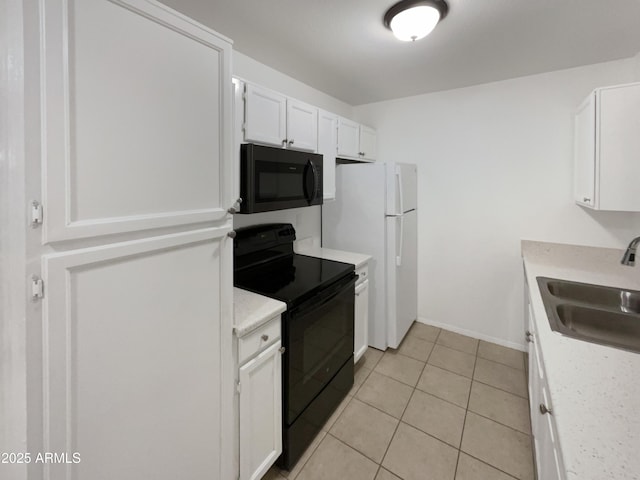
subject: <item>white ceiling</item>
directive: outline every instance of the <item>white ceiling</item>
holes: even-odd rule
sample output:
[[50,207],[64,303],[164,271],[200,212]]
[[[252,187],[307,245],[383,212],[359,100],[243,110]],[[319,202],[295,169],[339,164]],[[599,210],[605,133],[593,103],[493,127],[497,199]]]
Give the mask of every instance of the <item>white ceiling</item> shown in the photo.
[[234,49],[267,65],[352,105],[356,105],[494,81],[634,56],[640,51],[640,0],[449,0],[449,14],[428,37],[414,43],[399,42],[382,24],[383,14],[396,0],[161,0],[166,4],[197,20],[234,40]]

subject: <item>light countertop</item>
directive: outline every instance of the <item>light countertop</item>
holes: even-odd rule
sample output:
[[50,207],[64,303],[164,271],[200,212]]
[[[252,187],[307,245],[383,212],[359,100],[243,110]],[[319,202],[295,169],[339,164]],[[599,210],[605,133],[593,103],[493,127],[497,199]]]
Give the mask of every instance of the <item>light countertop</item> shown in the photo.
[[238,337],[242,337],[267,322],[275,316],[283,313],[286,309],[286,304],[280,301],[251,292],[238,288],[234,288],[234,332]]
[[620,264],[622,250],[527,241],[522,241],[522,253],[537,330],[537,341],[545,368],[563,460],[568,480],[625,480],[640,480],[640,354],[569,338],[551,330],[536,279],[539,276],[640,290],[640,267],[628,267]]
[[353,264],[357,270],[371,259],[371,256],[359,253],[356,253],[319,247],[305,247],[307,248],[298,247],[296,249],[296,253],[345,263]]

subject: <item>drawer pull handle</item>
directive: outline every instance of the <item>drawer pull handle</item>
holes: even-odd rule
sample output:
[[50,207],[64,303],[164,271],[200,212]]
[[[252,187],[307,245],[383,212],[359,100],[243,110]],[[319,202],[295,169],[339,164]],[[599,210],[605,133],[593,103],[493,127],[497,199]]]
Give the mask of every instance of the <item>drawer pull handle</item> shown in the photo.
[[543,414],[552,414],[552,411],[545,405],[541,403],[539,406],[540,413]]
[[269,338],[269,336],[265,334],[264,333],[261,337],[262,340],[266,342]]

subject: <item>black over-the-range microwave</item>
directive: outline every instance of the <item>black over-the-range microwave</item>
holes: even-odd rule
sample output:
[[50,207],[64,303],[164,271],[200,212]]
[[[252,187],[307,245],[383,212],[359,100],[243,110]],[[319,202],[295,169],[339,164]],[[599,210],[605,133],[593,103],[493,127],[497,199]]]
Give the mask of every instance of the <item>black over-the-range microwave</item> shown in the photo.
[[323,200],[323,155],[252,144],[241,144],[241,176],[240,195],[242,199],[239,212],[247,214],[322,204]]

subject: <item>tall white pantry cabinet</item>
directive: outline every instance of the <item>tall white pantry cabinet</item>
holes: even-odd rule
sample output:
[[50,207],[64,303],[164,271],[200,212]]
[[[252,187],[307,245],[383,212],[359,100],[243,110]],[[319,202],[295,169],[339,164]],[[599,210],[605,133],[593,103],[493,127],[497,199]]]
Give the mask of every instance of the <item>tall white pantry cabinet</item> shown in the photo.
[[26,262],[31,308],[27,320],[27,451],[79,454],[80,463],[29,464],[26,478],[60,480],[155,480],[235,478],[232,464],[234,429],[232,422],[233,380],[232,332],[232,221],[227,209],[233,204],[232,143],[231,41],[152,0],[49,0],[25,5],[25,96],[29,100],[25,114],[25,133],[32,145],[27,148],[29,207],[27,242],[33,243],[36,260]]

